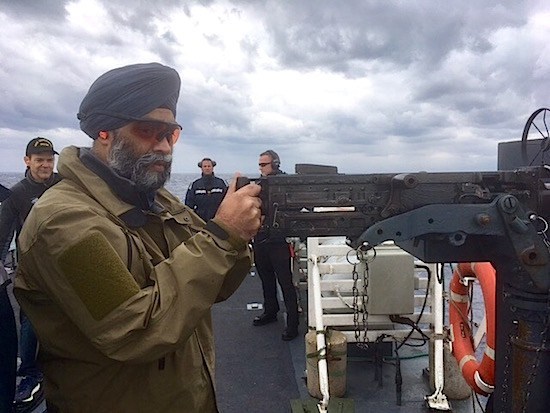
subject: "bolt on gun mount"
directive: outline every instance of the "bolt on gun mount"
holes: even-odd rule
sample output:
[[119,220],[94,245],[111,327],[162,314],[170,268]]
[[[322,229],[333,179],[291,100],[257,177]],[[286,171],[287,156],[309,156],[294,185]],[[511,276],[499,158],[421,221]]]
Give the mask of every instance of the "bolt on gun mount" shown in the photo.
[[265,228],[272,234],[289,237],[346,236],[351,247],[374,246],[386,240],[392,240],[403,249],[426,262],[491,261],[497,270],[497,321],[495,411],[518,411],[526,402],[535,411],[550,404],[550,374],[550,343],[549,337],[550,311],[550,243],[546,237],[547,222],[550,215],[550,171],[545,167],[526,167],[511,171],[432,173],[415,173],[347,175],[334,173],[284,174],[262,177],[255,181],[262,186],[261,194]]

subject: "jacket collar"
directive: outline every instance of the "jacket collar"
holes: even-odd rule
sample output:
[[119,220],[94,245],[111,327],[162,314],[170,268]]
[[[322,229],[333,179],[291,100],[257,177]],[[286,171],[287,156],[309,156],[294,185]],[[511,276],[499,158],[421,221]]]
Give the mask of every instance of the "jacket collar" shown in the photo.
[[155,192],[148,194],[138,191],[132,181],[118,175],[91,152],[90,148],[79,148],[70,145],[61,152],[58,164],[58,170],[63,177],[73,181],[87,192],[112,214],[118,217],[130,227],[135,228],[144,226],[148,219],[148,211],[157,214],[163,211],[164,207],[159,203],[155,201]]
[[49,179],[43,182],[37,182],[32,176],[32,172],[31,174],[30,168],[27,168],[25,172],[25,179],[31,184],[37,186],[44,186],[48,188],[54,184],[59,180],[56,175],[58,175],[56,173],[52,173],[52,174]]
[[81,148],[79,157],[82,163],[107,183],[116,195],[125,202],[134,206],[142,210],[152,210],[155,198],[155,191],[147,192],[138,191],[134,182],[117,174],[113,169],[109,168],[106,164],[93,154],[89,148]]

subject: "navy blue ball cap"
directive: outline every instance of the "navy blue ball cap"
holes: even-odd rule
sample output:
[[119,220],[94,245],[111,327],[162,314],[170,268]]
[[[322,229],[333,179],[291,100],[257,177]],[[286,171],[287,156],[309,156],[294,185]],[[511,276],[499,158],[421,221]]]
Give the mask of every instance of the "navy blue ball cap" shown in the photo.
[[49,152],[58,156],[58,152],[54,151],[53,143],[49,140],[45,138],[41,137],[33,138],[27,145],[26,150],[26,156],[29,156],[33,154],[40,154]]

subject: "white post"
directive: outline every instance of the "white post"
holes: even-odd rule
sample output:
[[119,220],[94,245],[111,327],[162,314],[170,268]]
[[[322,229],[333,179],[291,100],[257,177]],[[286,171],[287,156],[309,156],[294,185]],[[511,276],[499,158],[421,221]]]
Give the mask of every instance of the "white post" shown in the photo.
[[328,370],[325,332],[323,322],[323,313],[321,299],[320,275],[316,255],[311,254],[309,259],[311,260],[312,266],[312,272],[311,272],[313,288],[313,295],[315,316],[316,339],[318,355],[318,366],[320,391],[323,397],[323,398],[318,405],[319,412],[327,412],[330,397],[329,392]]
[[430,287],[433,295],[432,300],[432,309],[434,320],[434,373],[434,384],[435,390],[433,394],[425,397],[430,408],[437,410],[451,410],[447,398],[443,392],[444,382],[443,325],[443,285],[438,280],[438,273],[441,269],[441,264],[430,265],[430,270],[432,271]]

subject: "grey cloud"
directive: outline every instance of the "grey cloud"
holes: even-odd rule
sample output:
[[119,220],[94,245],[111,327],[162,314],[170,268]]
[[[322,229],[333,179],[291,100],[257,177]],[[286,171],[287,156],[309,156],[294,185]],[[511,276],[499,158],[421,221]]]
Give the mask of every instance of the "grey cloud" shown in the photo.
[[15,18],[23,18],[27,19],[31,18],[35,18],[49,22],[53,20],[56,21],[63,20],[65,16],[65,2],[57,0],[42,0],[38,1],[34,0],[0,0],[1,7],[1,11]]
[[230,136],[232,131],[240,131],[239,135],[236,139],[246,139],[248,134],[249,126],[249,120],[246,114],[246,107],[249,104],[246,97],[239,97],[238,89],[232,93],[231,88],[225,88],[221,85],[213,84],[198,90],[190,90],[188,85],[183,82],[180,96],[180,107],[182,108],[179,115],[184,126],[185,134],[192,136],[209,136],[209,139],[222,133],[229,133]]
[[[179,70],[183,81],[177,119],[185,126],[180,146],[198,155],[214,153],[223,171],[231,171],[233,166],[222,158],[245,160],[248,170],[255,170],[258,153],[270,147],[278,151],[288,172],[296,162],[335,163],[345,172],[364,172],[366,166],[388,170],[426,168],[421,159],[427,154],[442,153],[445,160],[434,160],[433,168],[476,167],[484,163],[496,164],[496,142],[518,138],[528,115],[539,106],[546,105],[550,76],[547,61],[548,49],[538,48],[506,36],[507,32],[536,41],[528,23],[531,16],[545,7],[545,2],[508,2],[504,6],[492,0],[466,0],[458,2],[348,0],[344,1],[238,0],[227,2],[162,0],[156,2],[123,0],[101,1],[116,26],[96,29],[88,40],[84,31],[76,33],[65,21],[65,1],[2,1],[1,12],[13,23],[13,38],[0,39],[0,55],[11,57],[0,61],[0,129],[24,141],[34,131],[71,128],[79,132],[75,111],[91,82],[111,66],[127,64],[143,56],[168,64]],[[270,100],[258,102],[249,82],[253,76],[256,82],[265,68],[272,73],[285,70],[300,79],[311,73],[324,73],[319,78],[328,82],[336,78],[346,88],[351,78],[372,81],[373,93],[352,97],[358,102],[341,109],[326,101],[324,114],[271,90],[265,92]],[[215,53],[223,57],[231,37],[215,28],[201,34],[208,42],[213,59],[202,66],[193,63],[200,60],[172,25],[159,30],[152,22],[167,20],[177,10],[191,19],[198,16],[196,5],[214,5],[226,5],[223,16],[241,16],[243,23],[254,22],[255,31],[241,34],[238,45],[242,52],[235,67],[216,60]],[[283,121],[256,125],[260,110],[282,116]],[[23,49],[26,41],[43,46],[44,55],[30,56]],[[444,157],[457,154],[468,159],[468,166]],[[196,162],[189,164],[181,161],[180,168],[196,171]],[[183,17],[181,24],[190,24]]]
[[478,52],[487,52],[492,45],[481,35],[502,26],[517,26],[525,23],[522,14],[516,11],[524,6],[518,3],[509,4],[506,8],[495,6],[493,1],[465,1],[455,8],[444,2],[415,1],[395,3],[356,0],[343,2],[322,1],[310,2],[267,2],[265,18],[266,26],[273,36],[273,48],[283,65],[293,67],[321,66],[334,71],[347,71],[352,60],[367,60],[378,59],[389,62],[397,66],[406,66],[418,61],[426,65],[438,64],[451,50],[469,48]]

